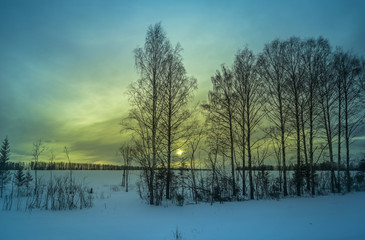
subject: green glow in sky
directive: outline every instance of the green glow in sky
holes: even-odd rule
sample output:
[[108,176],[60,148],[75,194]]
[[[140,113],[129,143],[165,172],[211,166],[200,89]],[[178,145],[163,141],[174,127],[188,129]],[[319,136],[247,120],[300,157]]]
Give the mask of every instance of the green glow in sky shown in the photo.
[[[285,39],[293,35],[303,37],[317,37],[321,35],[329,39],[333,46],[339,45],[360,55],[365,55],[365,18],[363,14],[365,1],[171,1],[33,1],[1,0],[0,8],[0,138],[9,137],[12,152],[11,161],[26,161],[31,160],[32,143],[42,137],[49,149],[53,149],[57,156],[57,160],[65,160],[64,145],[71,149],[71,159],[76,162],[118,162],[119,158],[116,153],[123,138],[120,132],[119,122],[128,111],[128,101],[126,91],[129,84],[138,78],[134,65],[133,49],[144,44],[145,34],[148,26],[161,21],[169,39],[173,44],[180,43],[184,49],[184,63],[189,76],[197,77],[199,90],[196,94],[196,99],[206,99],[207,93],[211,86],[210,78],[222,63],[231,64],[237,49],[247,46],[257,53],[263,48],[264,44],[276,38]],[[40,160],[47,161],[49,157],[47,152]]]

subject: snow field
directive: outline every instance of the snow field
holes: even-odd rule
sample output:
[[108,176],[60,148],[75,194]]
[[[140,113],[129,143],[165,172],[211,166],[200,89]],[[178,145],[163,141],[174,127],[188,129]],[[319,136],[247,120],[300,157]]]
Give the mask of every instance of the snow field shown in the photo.
[[[130,192],[126,193],[120,186],[121,180],[121,171],[72,171],[76,181],[83,179],[89,187],[93,187],[94,195],[94,206],[89,209],[66,211],[47,211],[43,210],[23,211],[0,211],[0,240],[30,239],[45,240],[77,239],[98,240],[131,239],[175,239],[174,235],[177,230],[183,239],[295,239],[365,239],[365,193],[353,193],[345,195],[332,195],[312,198],[308,197],[271,200],[232,202],[222,204],[216,203],[212,205],[204,203],[180,207],[171,205],[157,206],[150,206],[140,199],[136,191],[135,182],[137,178],[138,172],[131,171]],[[54,171],[54,175],[67,175],[69,171]],[[46,171],[39,171],[45,180],[50,173]]]

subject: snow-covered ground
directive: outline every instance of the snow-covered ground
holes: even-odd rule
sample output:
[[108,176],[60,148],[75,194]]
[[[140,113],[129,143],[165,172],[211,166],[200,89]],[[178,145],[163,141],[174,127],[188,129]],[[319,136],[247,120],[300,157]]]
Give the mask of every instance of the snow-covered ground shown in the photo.
[[[307,197],[281,199],[280,201],[270,200],[235,202],[221,204],[217,203],[212,206],[208,204],[188,205],[182,207],[174,206],[149,206],[139,199],[134,183],[136,172],[132,172],[132,178],[130,192],[126,194],[120,186],[121,178],[121,173],[116,171],[74,171],[72,175],[79,179],[83,179],[89,186],[93,187],[95,196],[93,208],[81,210],[67,211],[47,211],[43,210],[23,211],[0,211],[0,240],[34,239],[41,240],[73,239],[102,240],[127,239],[175,239],[176,230],[183,239],[281,239],[360,239],[365,239],[365,193],[353,193],[345,195],[335,195],[311,198]],[[50,172],[44,171],[37,174],[43,174],[46,179]],[[67,171],[59,172],[54,172],[60,175],[68,175]]]

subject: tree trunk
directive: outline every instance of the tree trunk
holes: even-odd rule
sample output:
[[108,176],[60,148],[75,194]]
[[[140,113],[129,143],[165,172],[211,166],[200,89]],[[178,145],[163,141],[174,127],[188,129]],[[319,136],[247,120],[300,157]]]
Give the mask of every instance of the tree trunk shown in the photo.
[[128,186],[129,182],[128,184],[129,180],[129,169],[126,170],[125,182],[126,192],[128,192],[129,188],[128,190]]
[[310,117],[309,121],[310,126],[309,139],[309,167],[311,187],[311,195],[314,196],[315,194],[315,172],[314,165],[314,161],[313,143],[313,139],[314,135],[313,130],[313,121],[314,123],[313,116],[313,102],[311,99],[310,110]]
[[35,167],[35,186],[34,193],[38,192],[37,191],[38,185],[37,170],[37,160],[35,163],[34,169]]
[[303,144],[303,148],[305,163],[306,182],[306,190],[309,191],[310,191],[310,174],[308,160],[307,144],[306,139],[305,127],[304,118],[304,111],[302,108],[301,113],[301,120],[302,134]]
[[296,124],[297,144],[296,142],[297,148],[297,165],[296,184],[296,188],[297,196],[301,196],[301,184],[302,180],[301,165],[300,146],[300,121],[299,116],[300,118],[299,106],[297,94],[295,94],[295,110]]
[[[245,172],[246,170],[245,159],[246,151],[245,128],[245,122],[243,122],[242,125],[243,126],[242,129],[242,195],[245,196],[246,196],[246,176]],[[244,119],[244,114],[243,112],[243,118],[241,119]]]
[[311,80],[310,85],[310,96],[309,101],[310,99],[309,106],[309,169],[306,169],[309,171],[310,177],[310,181],[311,195],[314,196],[315,194],[315,175],[313,163],[314,161],[313,156],[314,158],[313,145],[313,140],[314,134],[313,125],[314,121],[313,117],[314,111],[314,88],[313,84],[314,80]]
[[281,143],[282,157],[283,163],[282,161],[283,167],[283,180],[284,180],[283,184],[284,196],[287,196],[288,194],[287,189],[287,185],[286,166],[286,156],[285,137],[285,126],[283,113],[283,109],[281,92],[280,85],[279,88],[279,97],[278,95],[279,103],[280,122],[281,138]]
[[346,180],[347,192],[350,192],[351,190],[351,185],[350,166],[350,148],[349,144],[350,138],[349,134],[348,111],[348,95],[346,91],[344,95],[345,97],[344,101],[345,103],[345,126],[345,131],[346,157]]
[[126,171],[126,167],[124,164],[124,167],[122,177],[122,185],[121,183],[122,187],[125,187],[125,181]]
[[167,148],[168,146],[167,153],[167,170],[166,187],[166,199],[170,199],[170,191],[171,173],[171,116],[169,113],[168,131],[168,139]]
[[[252,159],[251,146],[251,142],[250,119],[249,120],[250,114],[248,110],[247,115],[247,146],[249,171],[249,175],[250,193],[250,199],[254,200],[254,188],[252,172]],[[247,106],[248,108],[249,110],[249,106]]]
[[341,105],[342,104],[341,97],[341,87],[339,82],[338,85],[338,154],[337,179],[337,190],[339,194],[341,191],[341,175],[340,171],[341,165],[341,127],[341,110],[342,112]]
[[232,116],[231,116],[229,121],[230,129],[230,151],[231,157],[230,155],[231,160],[231,164],[232,180],[232,185],[233,195],[235,198],[237,194],[236,193],[235,175],[234,155],[234,146],[233,129],[232,120]]
[[157,110],[157,84],[156,73],[156,69],[154,69],[153,78],[153,95],[152,122],[152,163],[150,171],[150,205],[154,205],[154,178],[154,174],[156,165],[157,157],[156,141],[157,123],[157,116],[156,118]]
[[330,100],[326,99],[326,106],[322,105],[323,114],[325,126],[327,141],[329,150],[329,154],[331,167],[331,192],[334,193],[335,191],[335,182],[334,163],[333,151],[332,138],[332,132],[331,125],[330,110],[329,101]]
[[193,185],[192,187],[193,189],[192,188],[193,196],[193,200],[194,200],[196,204],[197,202],[197,189],[196,182],[194,160],[194,155],[193,157],[192,155],[190,164],[192,180]]

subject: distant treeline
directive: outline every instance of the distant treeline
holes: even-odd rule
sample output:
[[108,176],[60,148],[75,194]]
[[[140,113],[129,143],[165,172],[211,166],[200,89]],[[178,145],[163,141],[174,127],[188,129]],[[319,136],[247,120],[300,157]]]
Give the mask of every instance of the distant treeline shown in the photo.
[[[38,162],[37,164],[33,161],[29,162],[9,162],[7,163],[8,169],[13,170],[23,169],[38,170],[123,170],[127,167],[120,165],[104,164],[82,163],[55,162],[54,163],[44,162]],[[140,170],[143,168],[136,166],[128,166],[128,169],[133,170]]]
[[[106,164],[80,163],[57,162],[53,163],[45,162],[38,162],[36,167],[35,161],[29,162],[8,162],[6,167],[10,170],[26,169],[35,170],[126,170],[124,169],[132,170],[143,170],[143,167],[139,166],[129,166]],[[267,170],[269,171],[282,170],[282,167],[278,166],[270,165],[263,165],[261,166],[252,166],[253,171]],[[327,171],[331,170],[331,162],[323,162],[315,165],[315,170],[322,171]],[[355,166],[351,164],[350,169],[352,171],[363,171],[364,164],[360,164]],[[171,170],[191,170],[190,168],[186,168],[176,167]],[[294,165],[287,166],[287,170],[295,170],[296,166]],[[342,171],[346,170],[346,166],[342,163],[340,170]],[[239,166],[236,170],[243,170]],[[210,170],[208,169],[194,169],[197,170]]]
[[[283,167],[281,166],[265,165],[261,165],[263,166],[252,166],[252,170],[257,171],[261,170],[272,171],[279,170],[283,171]],[[314,170],[319,171],[330,171],[331,169],[331,162],[327,161],[328,162],[323,162],[316,164],[313,165]],[[360,164],[356,165],[350,165],[350,171],[363,171],[363,161],[361,161]],[[292,171],[296,171],[297,166],[292,164],[287,166],[286,165],[286,170]],[[340,171],[344,171],[347,169],[346,168],[345,164],[341,164],[339,168]],[[303,164],[303,169],[305,169],[307,165]],[[238,166],[237,170],[242,170],[242,168]],[[247,166],[246,169],[248,169]],[[336,167],[337,169],[337,164]]]

